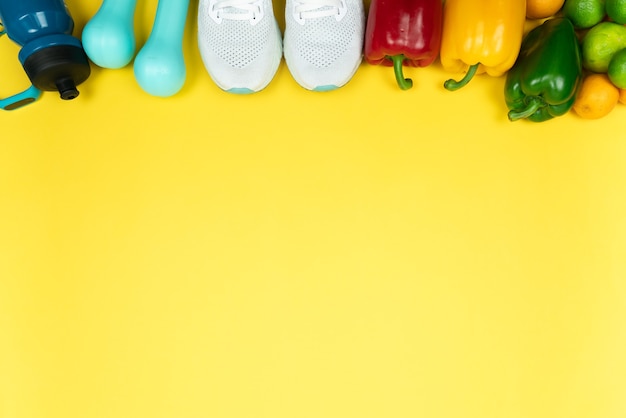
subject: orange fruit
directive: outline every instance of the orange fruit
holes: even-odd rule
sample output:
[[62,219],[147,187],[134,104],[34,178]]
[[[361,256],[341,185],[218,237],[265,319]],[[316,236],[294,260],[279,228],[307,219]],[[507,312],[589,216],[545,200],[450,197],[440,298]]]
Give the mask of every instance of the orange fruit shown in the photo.
[[607,75],[603,73],[593,73],[585,77],[580,88],[573,106],[574,112],[584,119],[598,119],[607,115],[612,111],[619,101],[620,93],[619,89],[613,85]]
[[619,92],[619,103],[624,104],[626,104],[626,89],[620,89]]
[[526,7],[526,17],[530,19],[542,19],[550,17],[554,15],[563,7],[565,0],[527,0]]

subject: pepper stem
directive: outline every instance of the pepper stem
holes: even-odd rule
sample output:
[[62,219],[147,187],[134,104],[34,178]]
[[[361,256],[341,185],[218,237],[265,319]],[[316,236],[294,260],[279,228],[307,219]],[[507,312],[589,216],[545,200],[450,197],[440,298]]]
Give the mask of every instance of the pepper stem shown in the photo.
[[413,84],[412,80],[408,78],[404,78],[403,71],[403,63],[406,58],[403,54],[398,54],[400,55],[386,56],[386,58],[392,61],[395,75],[398,86],[403,90],[407,90],[411,88]]
[[532,115],[538,110],[546,104],[540,98],[536,97],[528,97],[525,101],[526,108],[518,111],[512,110],[508,112],[508,117],[510,121],[515,121],[527,118]]
[[473,78],[477,71],[479,63],[469,66],[468,70],[465,75],[461,80],[457,81],[453,79],[448,79],[450,80],[445,81],[444,86],[447,90],[452,91],[458,90],[464,86],[469,83],[469,81]]

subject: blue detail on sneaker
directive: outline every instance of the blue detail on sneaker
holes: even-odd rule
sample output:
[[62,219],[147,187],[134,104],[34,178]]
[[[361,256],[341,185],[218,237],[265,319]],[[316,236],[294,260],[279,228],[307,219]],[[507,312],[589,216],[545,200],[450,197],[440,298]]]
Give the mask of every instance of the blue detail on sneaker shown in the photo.
[[321,86],[318,86],[313,89],[313,91],[320,92],[326,92],[335,90],[339,88],[338,86],[334,85],[325,85]]
[[243,95],[255,93],[255,91],[251,89],[247,88],[233,88],[226,90],[226,91],[230,93]]

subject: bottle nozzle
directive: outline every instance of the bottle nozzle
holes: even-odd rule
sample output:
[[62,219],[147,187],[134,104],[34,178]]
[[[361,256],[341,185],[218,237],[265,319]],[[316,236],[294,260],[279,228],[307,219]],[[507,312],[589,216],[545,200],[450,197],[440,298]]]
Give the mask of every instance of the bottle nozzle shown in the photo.
[[61,99],[66,100],[70,100],[74,99],[79,95],[79,91],[77,89],[73,79],[69,78],[63,78],[55,81],[56,86],[60,94]]

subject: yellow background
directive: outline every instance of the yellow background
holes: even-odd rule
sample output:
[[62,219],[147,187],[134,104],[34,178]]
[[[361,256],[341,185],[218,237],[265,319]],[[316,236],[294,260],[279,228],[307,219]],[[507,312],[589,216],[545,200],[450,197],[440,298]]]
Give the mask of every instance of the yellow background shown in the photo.
[[[0,418],[194,418],[377,418],[381,417],[478,418],[625,418],[626,405],[626,106],[619,107],[601,121],[582,120],[572,114],[541,124],[508,121],[502,95],[504,79],[479,76],[461,91],[449,93],[440,86],[449,75],[438,66],[405,69],[416,85],[409,91],[398,90],[390,68],[364,65],[342,90],[313,94],[296,85],[284,64],[266,91],[250,96],[229,95],[216,88],[203,68],[195,38],[197,0],[191,3],[184,45],[188,74],[184,89],[173,98],[154,98],[141,91],[131,69],[105,70],[94,67],[77,100],[64,103],[52,92],[30,106],[0,116]],[[1,98],[27,85],[17,58],[18,47],[4,37],[1,41],[2,67]],[[157,1],[139,0],[136,22],[139,47],[149,34]],[[101,2],[66,0],[80,33]],[[274,5],[282,27],[284,0]]]

